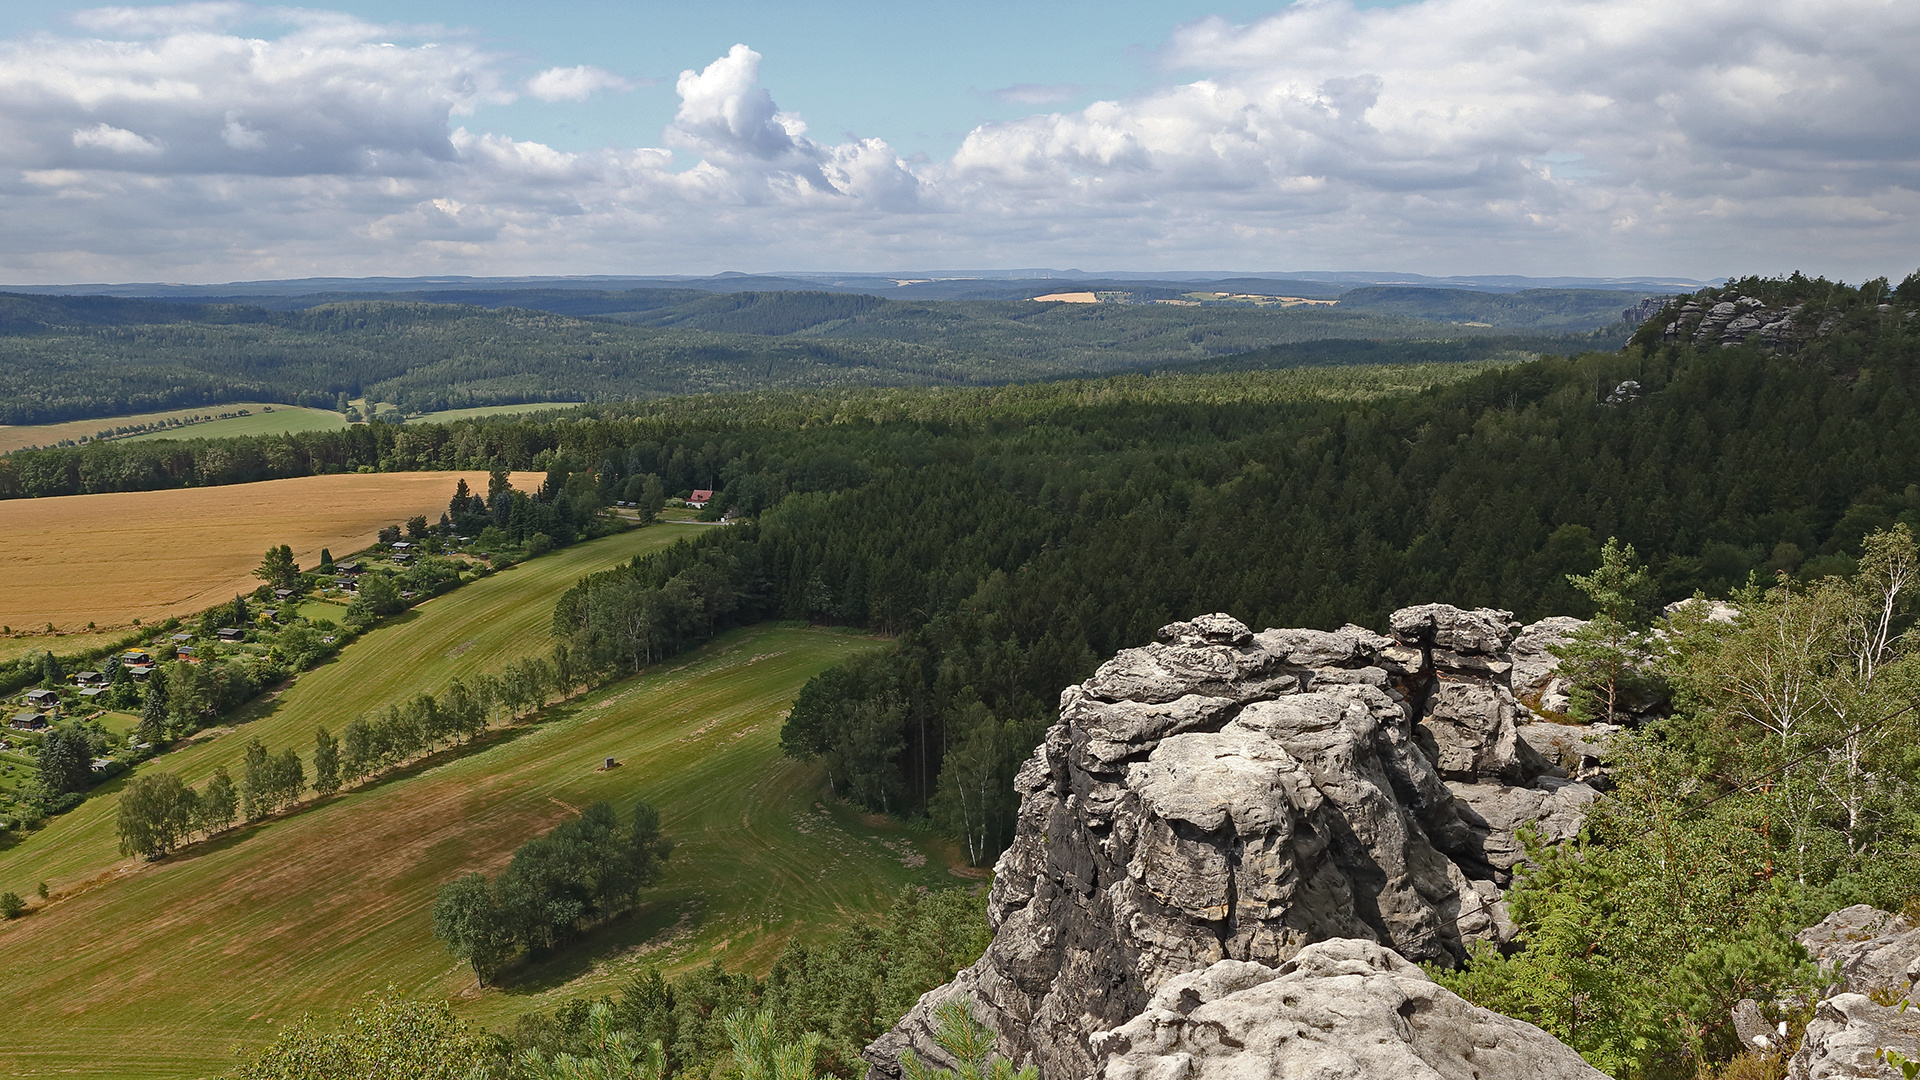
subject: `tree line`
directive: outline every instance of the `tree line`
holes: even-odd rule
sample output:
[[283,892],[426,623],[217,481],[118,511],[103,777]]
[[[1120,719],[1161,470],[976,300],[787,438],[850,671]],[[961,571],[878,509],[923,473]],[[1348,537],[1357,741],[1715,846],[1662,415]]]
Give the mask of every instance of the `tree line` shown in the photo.
[[[115,814],[121,852],[157,859],[198,837],[209,837],[232,827],[238,820],[257,821],[298,803],[309,790],[322,799],[355,784],[366,782],[439,751],[473,741],[497,719],[512,723],[545,707],[555,695],[568,696],[581,686],[582,675],[562,643],[547,657],[527,657],[509,663],[499,672],[452,679],[438,696],[421,692],[349,721],[337,737],[324,726],[315,728],[312,752],[306,760],[291,746],[275,754],[256,737],[244,747],[242,775],[237,784],[223,766],[216,769],[204,788],[196,790],[173,772],[141,771],[123,788]],[[83,745],[56,728],[47,737],[54,747],[53,767],[74,758],[84,770]],[[42,770],[49,767],[43,742]]]
[[[1267,309],[1141,305],[1038,305],[1017,301],[893,303],[869,297],[800,292],[629,296],[638,306],[614,310],[554,290],[469,295],[477,304],[337,296],[288,312],[278,297],[257,303],[176,304],[116,298],[0,295],[0,424],[33,424],[247,400],[344,409],[343,397],[392,402],[409,411],[506,403],[640,400],[665,395],[857,385],[989,384],[1153,367],[1256,350],[1273,344],[1335,339],[1415,340],[1472,338],[1497,331],[1403,316],[1364,300],[1334,308]],[[1506,318],[1510,301],[1484,319],[1531,329],[1535,320]]]

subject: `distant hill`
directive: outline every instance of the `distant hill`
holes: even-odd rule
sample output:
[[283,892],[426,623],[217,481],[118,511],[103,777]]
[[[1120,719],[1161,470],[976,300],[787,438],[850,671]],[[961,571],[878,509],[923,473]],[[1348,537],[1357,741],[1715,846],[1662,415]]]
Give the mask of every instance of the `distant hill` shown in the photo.
[[[1351,350],[1314,342],[1401,342],[1408,359],[1438,359],[1429,343],[1532,334],[1533,341],[1503,342],[1499,348],[1558,352],[1618,344],[1631,329],[1618,321],[1624,293],[1462,294],[1485,303],[1400,296],[1427,290],[1359,290],[1336,304],[1292,307],[1180,306],[1149,302],[1168,290],[1115,282],[1114,304],[1034,303],[1023,297],[961,301],[885,299],[857,292],[667,289],[463,289],[377,295],[335,293],[192,304],[133,297],[0,294],[0,424],[39,424],[247,400],[333,408],[341,399],[368,396],[416,412],[499,404],[631,400],[674,394],[847,385],[991,384],[1177,366],[1284,348],[1259,364],[1349,363]],[[1042,280],[1019,283],[1018,291],[1053,288]],[[1371,350],[1367,362],[1392,361],[1395,354]]]

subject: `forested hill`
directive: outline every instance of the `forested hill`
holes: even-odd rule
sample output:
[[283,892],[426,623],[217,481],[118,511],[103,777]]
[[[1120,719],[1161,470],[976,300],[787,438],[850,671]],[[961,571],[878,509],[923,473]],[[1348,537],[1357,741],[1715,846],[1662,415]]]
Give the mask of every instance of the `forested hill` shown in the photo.
[[0,424],[33,424],[238,401],[265,401],[331,408],[362,395],[415,412],[491,404],[638,400],[666,395],[862,385],[982,385],[1183,365],[1288,345],[1298,363],[1340,363],[1339,346],[1317,355],[1313,342],[1403,342],[1396,359],[1420,359],[1428,344],[1527,334],[1519,349],[1562,352],[1625,339],[1618,308],[1635,294],[1599,292],[1574,302],[1551,290],[1505,298],[1486,319],[1411,317],[1365,298],[1350,304],[1288,307],[1035,303],[1023,300],[903,302],[850,293],[534,290],[451,292],[308,304],[277,298],[275,309],[242,303],[191,305],[122,298],[0,295]]
[[1630,541],[1652,565],[1662,599],[1727,592],[1755,575],[1847,573],[1867,532],[1901,520],[1920,527],[1920,318],[1920,279],[1896,289],[1747,280],[1670,307],[1625,351],[1502,367],[1410,395],[1273,395],[1266,375],[1031,388],[1002,397],[899,395],[892,401],[768,409],[765,429],[705,427],[698,406],[665,416],[552,429],[558,452],[611,478],[659,470],[671,485],[711,477],[723,488],[714,505],[758,513],[758,525],[723,531],[639,567],[586,582],[558,610],[555,627],[606,664],[666,655],[721,625],[772,616],[859,623],[902,635],[891,656],[824,675],[801,696],[787,728],[790,750],[825,758],[838,789],[876,809],[932,813],[955,831],[966,828],[958,786],[1000,792],[992,827],[1003,840],[1013,805],[1010,774],[1052,713],[1059,688],[1083,677],[1100,658],[1194,612],[1225,610],[1256,626],[1378,624],[1393,607],[1433,600],[1511,608],[1523,618],[1587,612],[1565,575],[1592,570],[1606,536]]
[[729,625],[773,616],[850,623],[900,635],[884,660],[822,676],[795,707],[788,746],[825,757],[837,786],[878,810],[939,813],[948,751],[1011,808],[1010,774],[1066,684],[1081,679],[1100,658],[1194,612],[1225,610],[1255,626],[1378,625],[1392,608],[1432,600],[1510,608],[1525,618],[1585,612],[1565,575],[1593,569],[1602,540],[1618,535],[1651,562],[1663,599],[1727,591],[1755,575],[1845,572],[1868,531],[1901,520],[1920,526],[1920,275],[1895,288],[1800,279],[1742,281],[1670,304],[1623,350],[1513,364],[1272,370],[1058,382],[994,388],[848,389],[685,398],[587,409],[568,417],[396,426],[213,443],[107,443],[0,459],[0,495],[220,482],[343,468],[509,467],[591,472],[604,498],[631,498],[654,475],[668,493],[718,487],[712,513],[732,508],[756,518],[630,570],[584,584],[561,606],[556,626],[600,664],[630,664],[669,654]]

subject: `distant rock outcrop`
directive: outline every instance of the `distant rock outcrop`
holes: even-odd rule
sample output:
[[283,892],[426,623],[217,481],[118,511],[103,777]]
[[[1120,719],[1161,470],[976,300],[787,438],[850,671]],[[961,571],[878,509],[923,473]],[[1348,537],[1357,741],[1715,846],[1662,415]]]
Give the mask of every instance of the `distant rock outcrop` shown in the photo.
[[[1535,821],[1549,838],[1572,836],[1596,793],[1521,737],[1521,720],[1531,716],[1512,694],[1514,624],[1506,611],[1427,605],[1394,612],[1388,636],[1350,625],[1337,630],[1252,630],[1222,614],[1163,627],[1160,643],[1123,651],[1061,697],[1060,718],[1015,780],[1022,799],[1015,841],[998,863],[989,910],[996,935],[985,955],[952,983],[931,992],[866,1054],[878,1077],[896,1076],[902,1049],[948,1065],[932,1037],[933,1009],[958,994],[996,1032],[1002,1053],[1039,1066],[1046,1080],[1085,1080],[1109,1066],[1090,1038],[1101,1030],[1126,1029],[1175,979],[1238,960],[1228,983],[1280,967],[1314,943],[1343,938],[1376,943],[1409,960],[1456,964],[1474,939],[1504,944],[1515,933],[1500,896],[1521,853],[1515,830]],[[1379,1036],[1405,1041],[1409,1014],[1394,1013],[1402,1027]],[[1403,979],[1390,962],[1372,969]]]
[[1574,1051],[1538,1027],[1476,1006],[1434,983],[1422,970],[1374,941],[1337,939],[1310,945],[1277,968],[1229,959],[1167,981],[1138,1016],[1116,1029],[1092,1036],[1100,1080],[1240,1080],[1258,1077],[1369,1078],[1473,1078],[1477,1080],[1605,1080]]
[[1798,320],[1803,306],[1798,304],[1782,309],[1769,309],[1763,301],[1746,296],[1717,301],[1689,298],[1679,305],[1662,332],[1662,340],[1669,344],[1690,341],[1697,347],[1733,347],[1756,337],[1768,348],[1776,348],[1809,337],[1826,333],[1831,324],[1824,322],[1817,326],[1801,326]]

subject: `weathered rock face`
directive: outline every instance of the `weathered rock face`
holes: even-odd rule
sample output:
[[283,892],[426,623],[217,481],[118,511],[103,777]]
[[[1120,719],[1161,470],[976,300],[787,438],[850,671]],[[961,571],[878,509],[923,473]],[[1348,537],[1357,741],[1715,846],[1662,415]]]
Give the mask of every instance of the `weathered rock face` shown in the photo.
[[1732,347],[1756,337],[1770,349],[1825,333],[1830,326],[1806,327],[1800,325],[1801,305],[1771,310],[1759,299],[1743,296],[1733,299],[1705,303],[1696,298],[1688,299],[1674,310],[1674,317],[1663,329],[1662,340],[1670,344],[1690,339],[1696,347]]
[[1543,712],[1565,714],[1571,706],[1567,682],[1556,675],[1558,659],[1549,650],[1565,641],[1573,632],[1586,625],[1585,620],[1563,616],[1555,616],[1527,625],[1514,638],[1509,651],[1514,666],[1511,678],[1511,689],[1518,698]]
[[1892,1049],[1912,1059],[1920,1059],[1920,1012],[1879,1005],[1861,993],[1842,993],[1819,1003],[1800,1048],[1789,1061],[1787,1080],[1851,1080],[1868,1077],[1877,1080],[1901,1080],[1900,1072],[1878,1057],[1881,1049]]
[[[1839,993],[1819,1003],[1801,1045],[1789,1062],[1788,1080],[1899,1079],[1900,1073],[1877,1056],[1884,1048],[1920,1061],[1920,1010],[1912,1007],[1920,1002],[1920,929],[1902,918],[1863,904],[1839,910],[1796,937],[1822,968],[1838,976]],[[1906,1009],[1878,1003],[1869,993],[1885,1001],[1908,998]]]
[[1858,994],[1881,992],[1907,996],[1916,1006],[1920,1006],[1920,929],[1901,917],[1861,903],[1835,912],[1818,924],[1799,934],[1796,939],[1823,968],[1839,976],[1841,989]]
[[1101,1065],[1088,1038],[1130,1021],[1168,981],[1229,959],[1273,968],[1313,943],[1341,937],[1379,942],[1411,960],[1457,963],[1473,938],[1503,943],[1514,934],[1499,894],[1521,852],[1512,834],[1523,823],[1540,820],[1549,835],[1571,836],[1595,790],[1573,781],[1520,737],[1507,650],[1515,627],[1508,612],[1429,605],[1394,613],[1390,638],[1361,628],[1252,631],[1223,614],[1163,628],[1163,642],[1122,652],[1061,698],[1060,718],[1015,780],[1022,799],[1015,841],[998,864],[989,908],[997,936],[980,962],[929,995],[866,1053],[878,1076],[895,1076],[903,1048],[947,1065],[931,1037],[932,1011],[950,996],[964,995],[1013,1060],[1038,1064],[1047,1080],[1084,1080]]
[[1101,1080],[1237,1080],[1253,1077],[1377,1078],[1475,1078],[1479,1080],[1601,1080],[1605,1076],[1540,1028],[1473,1005],[1434,983],[1417,967],[1372,941],[1337,939],[1308,946],[1277,969],[1229,959],[1167,981],[1141,1013],[1121,1027],[1092,1036]]

